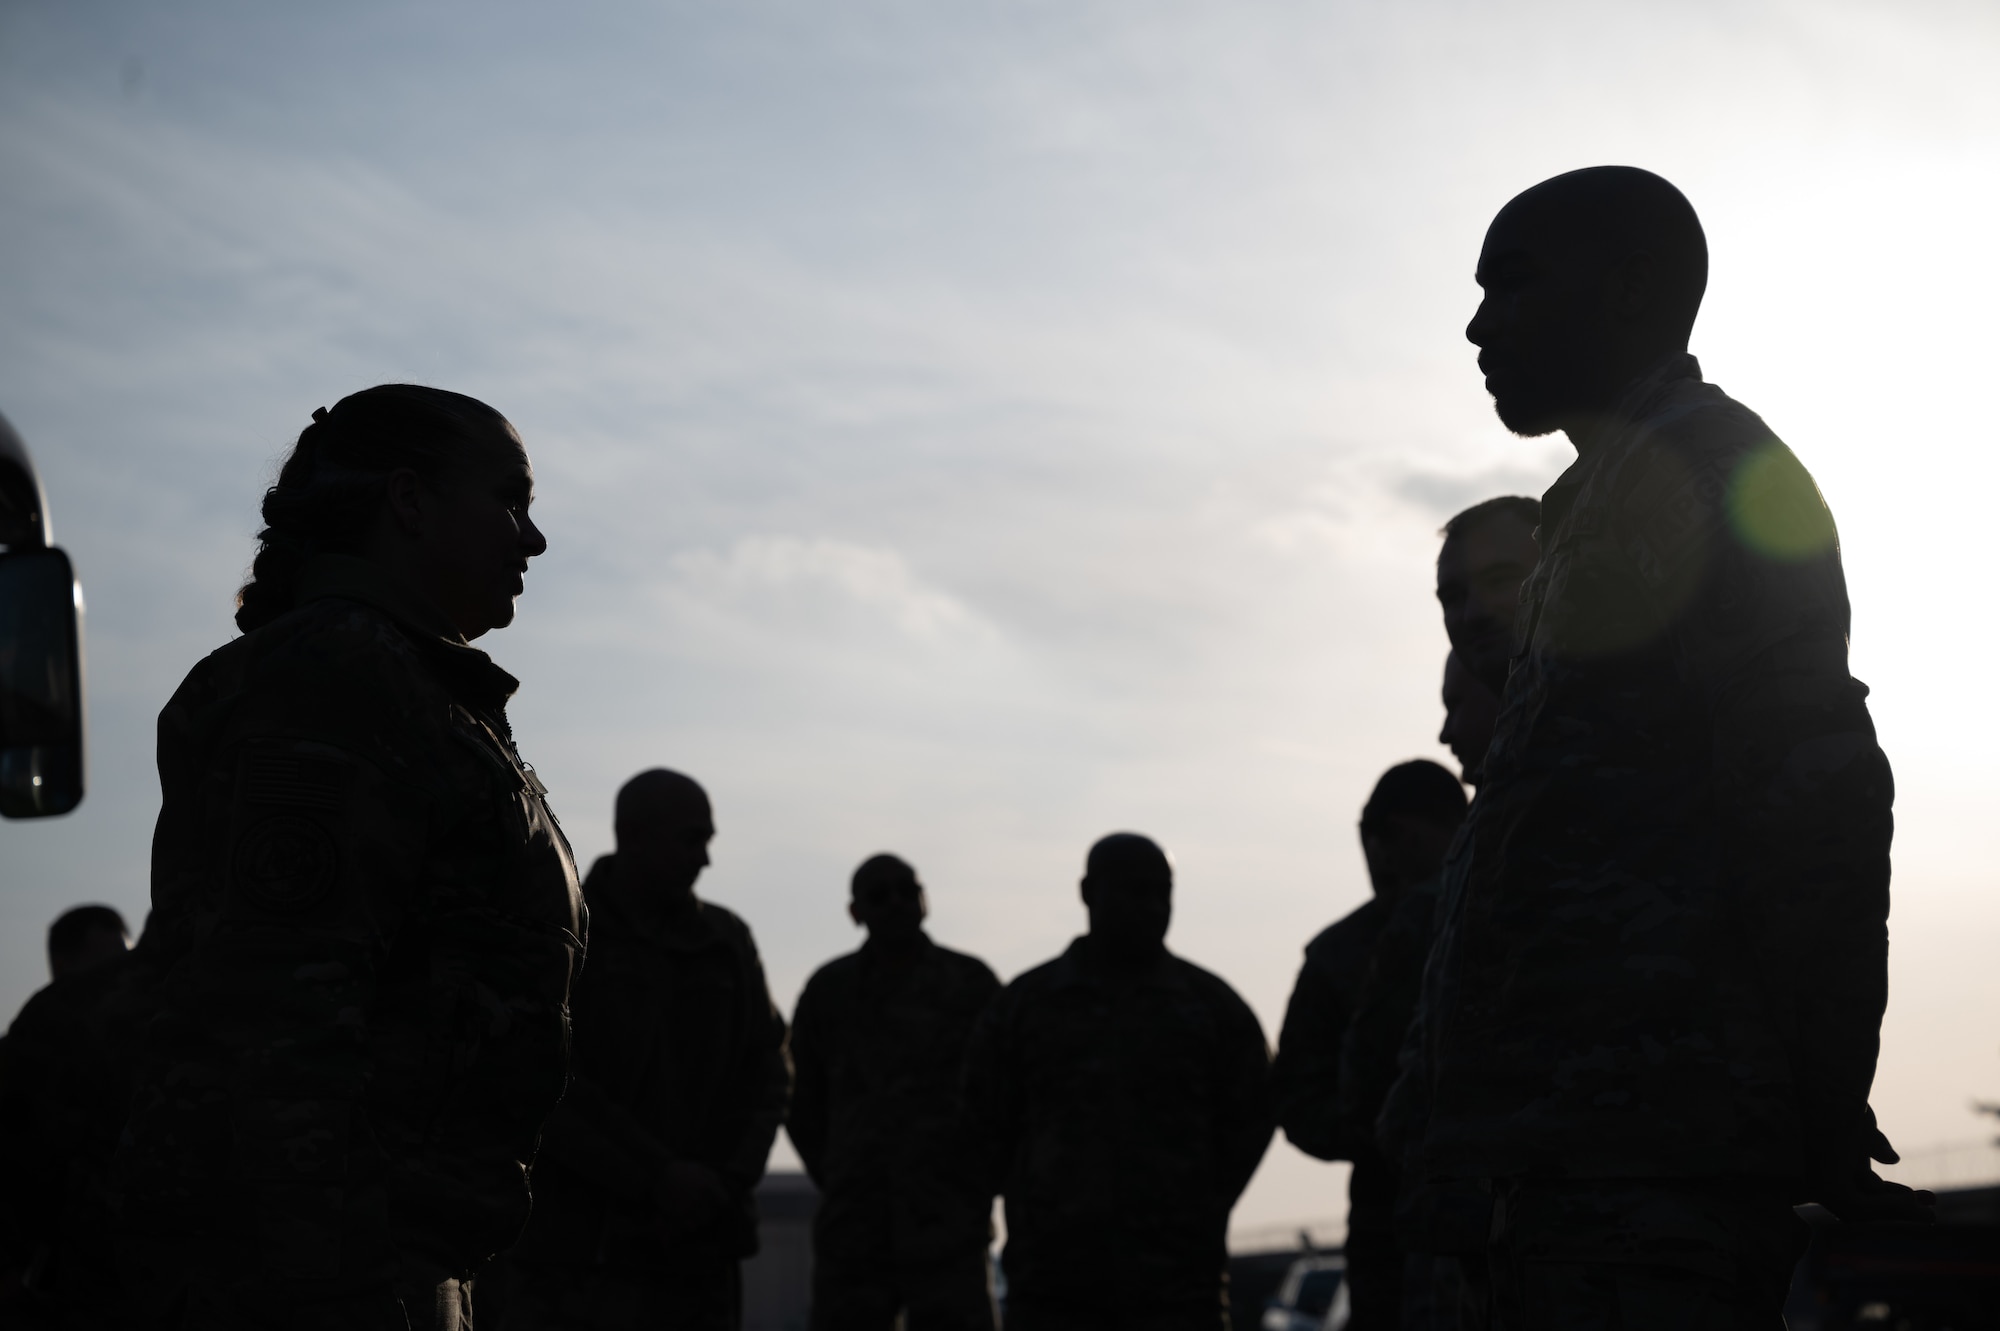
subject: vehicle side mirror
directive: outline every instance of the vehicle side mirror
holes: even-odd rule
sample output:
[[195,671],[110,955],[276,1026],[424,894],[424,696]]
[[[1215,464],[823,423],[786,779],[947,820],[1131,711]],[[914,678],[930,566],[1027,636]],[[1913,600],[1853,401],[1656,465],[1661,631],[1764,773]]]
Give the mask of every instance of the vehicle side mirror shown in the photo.
[[82,638],[83,596],[66,553],[47,545],[47,508],[28,452],[4,419],[0,417],[0,547],[0,682],[0,817],[19,818],[54,816],[72,811],[84,795],[84,700]]

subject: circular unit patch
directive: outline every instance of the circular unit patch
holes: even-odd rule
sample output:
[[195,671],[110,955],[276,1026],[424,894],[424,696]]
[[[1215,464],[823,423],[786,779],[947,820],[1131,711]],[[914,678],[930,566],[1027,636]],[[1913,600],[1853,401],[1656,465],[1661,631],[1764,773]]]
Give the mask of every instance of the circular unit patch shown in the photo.
[[284,911],[302,910],[319,900],[334,883],[337,856],[331,836],[310,818],[293,815],[270,816],[250,829],[238,845],[233,862],[236,885],[261,907]]

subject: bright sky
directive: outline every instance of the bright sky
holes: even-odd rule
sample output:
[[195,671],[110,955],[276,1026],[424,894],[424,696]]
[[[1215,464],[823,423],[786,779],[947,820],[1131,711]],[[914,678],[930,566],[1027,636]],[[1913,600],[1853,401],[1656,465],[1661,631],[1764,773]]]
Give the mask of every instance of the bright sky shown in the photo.
[[[1899,778],[1892,998],[1875,1104],[1906,1149],[1982,1135],[1970,1098],[2000,1092],[2000,904],[1989,889],[2000,851],[1989,578],[1996,464],[1990,368],[2000,350],[2000,12],[1981,3],[1163,3],[157,5],[13,0],[0,15],[0,407],[34,448],[89,598],[92,793],[66,820],[0,826],[0,1016],[42,983],[41,930],[64,905],[100,899],[142,916],[153,814],[152,719],[190,665],[226,639],[263,485],[312,409],[375,381],[415,379],[483,396],[516,420],[536,460],[551,551],[532,570],[517,626],[481,643],[525,682],[513,715],[584,862],[609,848],[610,795],[639,767],[672,764],[709,785],[722,829],[704,891],[750,920],[786,1008],[813,967],[857,941],[842,912],[847,872],[880,848],[911,858],[932,890],[934,935],[1013,974],[1059,951],[1083,923],[1074,885],[1089,841],[1119,827],[1160,838],[1180,871],[1172,947],[1235,983],[1275,1034],[1303,942],[1367,892],[1352,824],[1376,774],[1407,756],[1435,756],[1443,635],[1429,591],[1437,525],[1465,501],[1546,487],[1569,456],[1562,440],[1515,440],[1493,420],[1463,334],[1483,225],[1510,194],[1560,170],[1607,161],[1648,166],[1682,186],[1708,226],[1714,275],[1694,346],[1710,377],[1762,413],[1813,469],[1841,524],[1855,609],[1853,655]],[[1245,1227],[1342,1214],[1340,1175],[1277,1142],[1236,1219]]]

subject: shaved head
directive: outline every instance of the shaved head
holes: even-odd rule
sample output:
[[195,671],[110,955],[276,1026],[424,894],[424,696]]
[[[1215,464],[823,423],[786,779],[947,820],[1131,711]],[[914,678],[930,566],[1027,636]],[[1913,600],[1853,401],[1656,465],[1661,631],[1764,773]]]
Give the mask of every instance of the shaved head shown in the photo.
[[913,867],[894,854],[883,853],[869,857],[854,871],[851,881],[852,894],[858,900],[866,889],[874,887],[897,887],[917,884],[917,875]]
[[1113,833],[1096,842],[1089,850],[1081,892],[1089,915],[1092,955],[1114,967],[1133,969],[1152,964],[1164,951],[1164,941],[1171,919],[1172,867],[1164,851],[1150,838],[1134,833]]
[[617,872],[628,893],[691,902],[694,884],[709,863],[708,846],[715,833],[712,809],[704,789],[691,778],[666,768],[646,770],[629,780],[617,794],[614,812]]
[[1708,283],[1708,253],[1705,234],[1694,209],[1678,188],[1654,173],[1630,166],[1600,166],[1573,171],[1548,179],[1519,194],[1502,209],[1493,225],[1506,221],[1566,245],[1582,260],[1606,268],[1641,253],[1652,255],[1662,272],[1662,317],[1685,338],[1692,328]]
[[680,822],[695,814],[704,822],[712,819],[710,804],[704,789],[690,777],[665,768],[656,768],[642,772],[629,780],[617,793],[614,812],[614,823],[620,829],[663,821]]
[[1169,883],[1172,877],[1171,865],[1165,853],[1153,840],[1140,834],[1121,832],[1105,836],[1092,846],[1087,857],[1085,876],[1095,878],[1117,878],[1133,876],[1164,876]]
[[869,857],[852,873],[849,917],[869,930],[870,944],[903,945],[919,938],[921,926],[928,913],[927,897],[914,868],[896,855],[884,853]]
[[1584,436],[1630,382],[1673,354],[1684,352],[1705,291],[1709,264],[1706,239],[1693,207],[1677,188],[1652,172],[1625,166],[1601,166],[1565,173],[1535,185],[1505,204],[1489,227],[1476,274],[1485,296],[1466,334],[1481,350],[1479,362],[1503,423],[1518,434],[1537,435],[1561,429]]

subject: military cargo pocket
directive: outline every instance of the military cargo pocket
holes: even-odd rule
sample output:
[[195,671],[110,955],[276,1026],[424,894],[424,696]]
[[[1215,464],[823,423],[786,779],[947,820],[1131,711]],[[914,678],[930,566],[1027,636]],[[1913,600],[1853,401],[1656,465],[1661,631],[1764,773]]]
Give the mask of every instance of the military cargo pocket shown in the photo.
[[252,1203],[249,1224],[263,1265],[273,1274],[304,1279],[336,1275],[340,1262],[351,1107],[345,1100],[250,1097],[238,1101],[232,1111],[235,1171]]

